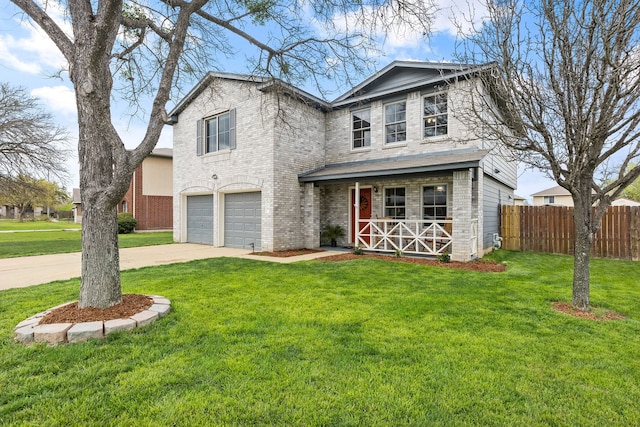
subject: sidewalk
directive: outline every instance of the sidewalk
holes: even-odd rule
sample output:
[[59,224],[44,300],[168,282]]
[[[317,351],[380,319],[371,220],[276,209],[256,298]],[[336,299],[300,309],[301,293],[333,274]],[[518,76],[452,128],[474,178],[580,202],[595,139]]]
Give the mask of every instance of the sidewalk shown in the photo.
[[[186,243],[162,245],[120,249],[120,266],[121,270],[191,261],[191,260],[221,257],[233,257],[284,263],[289,263],[304,260],[308,260],[337,254],[339,252],[327,251],[286,258],[251,255],[251,251],[247,250]],[[57,280],[67,280],[81,275],[81,252],[74,253],[0,259],[0,290],[25,287],[49,282]]]

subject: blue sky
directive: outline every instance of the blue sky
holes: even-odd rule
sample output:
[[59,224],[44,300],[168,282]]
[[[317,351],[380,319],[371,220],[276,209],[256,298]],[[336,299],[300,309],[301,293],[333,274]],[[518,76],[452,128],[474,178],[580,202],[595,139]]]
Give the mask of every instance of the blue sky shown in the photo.
[[[64,59],[52,42],[48,40],[42,31],[24,19],[17,7],[10,2],[0,9],[0,80],[16,86],[23,86],[34,96],[39,98],[43,107],[54,116],[55,120],[70,131],[72,156],[67,163],[71,178],[68,188],[78,187],[77,138],[77,120],[73,90],[65,72],[53,77],[65,64]],[[453,22],[452,16],[469,15],[470,6],[476,17],[481,16],[483,10],[479,3],[475,4],[450,0],[439,1],[440,12],[436,17],[434,33],[428,41],[410,32],[392,31],[380,46],[384,56],[377,57],[377,67],[381,68],[395,60],[454,61],[457,28]],[[145,129],[144,118],[127,115],[127,104],[115,97],[112,103],[113,121],[127,147],[132,148],[140,141]],[[527,171],[520,167],[517,194],[527,198],[534,192],[556,185],[539,171]],[[248,45],[242,43],[234,44],[236,51],[233,59],[225,61],[225,72],[248,73],[245,57],[252,55]],[[157,147],[172,147],[172,128],[167,125]],[[349,88],[330,88],[336,96]],[[303,88],[315,93],[311,86]],[[361,76],[361,81],[369,76]],[[465,5],[458,8],[457,3]]]

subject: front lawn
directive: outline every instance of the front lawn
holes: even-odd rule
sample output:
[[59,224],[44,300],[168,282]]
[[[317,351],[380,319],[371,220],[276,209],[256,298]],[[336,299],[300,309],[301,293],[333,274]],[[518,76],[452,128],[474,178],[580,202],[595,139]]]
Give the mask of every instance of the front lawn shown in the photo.
[[0,420],[9,425],[169,425],[192,426],[227,425],[417,426],[430,425],[640,425],[640,398],[640,262],[593,260],[592,303],[626,315],[625,321],[597,322],[571,317],[551,310],[551,302],[571,300],[571,257],[500,251],[495,256],[509,264],[506,273],[479,273],[365,259],[338,263],[317,261],[283,264],[243,259],[222,258],[122,272],[124,292],[164,295],[172,301],[172,313],[152,325],[132,332],[115,334],[104,340],[55,347],[18,345],[12,341],[13,326],[29,315],[77,298],[79,282],[74,280],[0,292]]
[[[77,252],[81,251],[81,231],[75,231],[20,232],[12,233],[0,233],[0,258],[7,258],[38,255]],[[119,247],[123,248],[164,244],[168,244],[173,243],[172,232],[151,232],[149,233],[136,233],[119,235]]]
[[77,224],[72,221],[63,220],[58,222],[55,222],[43,220],[25,220],[21,222],[11,219],[0,219],[0,231],[15,230],[50,230],[73,229],[80,229],[82,224]]

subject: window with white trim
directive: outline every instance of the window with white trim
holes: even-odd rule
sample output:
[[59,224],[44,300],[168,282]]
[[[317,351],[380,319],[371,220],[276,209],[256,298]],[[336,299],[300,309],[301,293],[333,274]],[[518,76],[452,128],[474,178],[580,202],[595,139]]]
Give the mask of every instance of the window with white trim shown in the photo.
[[555,196],[544,196],[544,204],[554,204],[555,202]]
[[391,188],[385,188],[384,209],[385,216],[395,219],[405,219],[406,213],[406,206],[405,187],[393,187]]
[[423,134],[424,138],[428,138],[433,137],[447,135],[448,131],[448,117],[447,94],[446,92],[436,94],[423,97]]
[[199,156],[203,154],[232,149],[236,149],[236,131],[235,127],[236,119],[235,109],[232,109],[227,112],[208,118],[197,121],[197,155]]
[[356,111],[352,113],[352,148],[355,149],[370,147],[371,131],[371,114],[370,109]]
[[423,219],[428,220],[445,220],[447,217],[447,185],[435,185],[433,186],[423,186],[423,206],[422,208],[423,212]]
[[385,144],[389,144],[406,141],[406,101],[392,103],[384,106],[385,113],[384,117],[385,119]]

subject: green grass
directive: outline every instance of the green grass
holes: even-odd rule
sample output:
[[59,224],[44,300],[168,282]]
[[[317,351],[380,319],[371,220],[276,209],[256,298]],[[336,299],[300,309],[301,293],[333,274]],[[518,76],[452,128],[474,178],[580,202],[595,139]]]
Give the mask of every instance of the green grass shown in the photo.
[[31,314],[77,298],[79,283],[74,280],[0,292],[0,425],[167,425],[190,426],[229,425],[415,426],[430,425],[574,425],[579,426],[640,425],[640,285],[640,263],[594,259],[592,304],[624,313],[626,321],[594,322],[559,314],[550,308],[551,301],[571,299],[571,257],[499,251],[495,256],[509,265],[507,273],[476,273],[366,259],[340,263],[306,262],[286,265],[250,260],[223,258],[122,272],[124,292],[164,295],[173,301],[170,315],[142,329],[76,345],[26,347],[12,342],[13,326]]
[[51,230],[74,229],[80,229],[82,224],[78,224],[68,221],[52,222],[44,220],[39,220],[35,221],[31,220],[26,220],[23,222],[18,222],[17,220],[5,219],[0,219],[0,231],[19,230],[17,231],[32,230]]
[[[81,251],[81,232],[79,231],[60,231],[40,232],[0,233],[0,258],[7,258],[62,253],[77,252]],[[120,248],[134,247],[173,243],[172,232],[153,232],[151,233],[141,233],[125,234],[119,235],[119,244]]]

